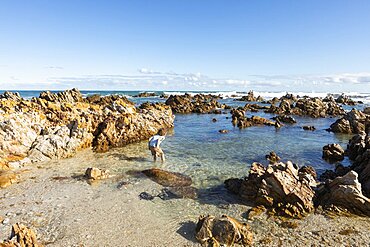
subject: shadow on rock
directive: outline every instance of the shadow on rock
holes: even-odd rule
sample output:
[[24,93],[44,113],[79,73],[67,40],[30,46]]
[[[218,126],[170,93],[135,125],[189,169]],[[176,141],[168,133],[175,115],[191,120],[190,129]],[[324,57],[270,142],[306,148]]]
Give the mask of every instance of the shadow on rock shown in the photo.
[[191,221],[185,221],[187,222],[182,222],[180,227],[176,232],[186,239],[195,243],[199,243],[198,242],[195,237],[195,235],[196,223]]

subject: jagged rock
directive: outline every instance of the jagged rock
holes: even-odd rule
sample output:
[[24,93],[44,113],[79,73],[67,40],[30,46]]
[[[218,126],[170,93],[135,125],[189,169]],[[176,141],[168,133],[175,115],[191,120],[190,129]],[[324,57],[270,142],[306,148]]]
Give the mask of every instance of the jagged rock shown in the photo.
[[370,216],[370,199],[363,195],[361,189],[361,185],[358,181],[358,175],[355,171],[351,171],[342,177],[338,177],[333,180],[328,180],[325,185],[319,187],[315,200],[316,205],[321,205],[325,207],[329,207],[333,205],[342,208],[344,208],[349,211],[356,214]]
[[199,94],[192,96],[188,94],[183,95],[170,95],[166,101],[166,105],[169,105],[175,113],[210,113],[216,110],[221,109],[225,109],[226,105],[222,104],[217,101],[220,97],[212,95],[207,95]]
[[279,116],[272,118],[275,120],[279,120],[279,122],[281,122],[291,124],[297,123],[297,122],[292,116],[286,115],[279,115]]
[[344,149],[338,144],[328,144],[323,147],[323,154],[322,158],[326,160],[334,162],[336,161],[340,161],[344,159]]
[[334,171],[332,170],[326,170],[325,172],[320,175],[320,181],[325,181],[328,179],[332,180],[339,176],[343,176],[348,173],[351,169],[350,167],[346,167],[341,164],[336,164]]
[[143,170],[142,173],[143,173],[151,179],[161,185],[169,187],[174,187],[189,186],[192,184],[192,180],[190,177],[180,173],[167,171],[157,168],[150,168],[152,169]]
[[293,96],[288,95],[281,98],[279,106],[275,106],[273,103],[268,110],[264,111],[267,113],[282,114],[291,115],[289,114],[298,115],[303,115],[312,117],[316,118],[321,117],[332,116],[336,116],[343,115],[345,112],[341,106],[334,101],[326,101],[319,98],[312,98],[306,97],[298,99]]
[[53,93],[49,91],[43,92],[41,92],[39,98],[41,99],[45,99],[46,101],[57,102],[65,102],[72,103],[84,101],[83,100],[82,94],[81,94],[78,89],[74,88],[73,89],[64,91],[63,92]]
[[280,161],[280,157],[273,151],[271,152],[267,155],[264,157],[270,162],[268,163],[272,164],[276,163]]
[[85,177],[88,179],[99,180],[109,178],[109,170],[103,170],[98,168],[92,167],[88,168],[87,169],[85,172]]
[[313,126],[303,126],[302,128],[305,130],[314,131],[317,129]]
[[241,223],[235,219],[229,216],[223,215],[219,218],[210,215],[206,216],[201,215],[197,223],[195,237],[202,245],[207,246],[232,246],[235,244],[240,244],[244,246],[251,246],[253,241],[253,234],[250,227],[247,223]]
[[42,247],[44,246],[37,241],[36,233],[31,229],[19,223],[17,223],[12,226],[12,230],[11,235],[8,240],[7,240],[0,244],[1,247]]
[[238,101],[257,102],[262,102],[263,100],[263,98],[261,96],[255,97],[253,91],[249,91],[247,96],[243,96],[239,99],[237,99]]
[[366,134],[362,132],[352,137],[353,138],[349,141],[346,152],[348,156],[353,162],[351,168],[359,174],[359,181],[361,182],[363,190],[365,195],[370,196],[370,133]]
[[335,101],[338,103],[346,105],[355,105],[356,103],[356,102],[352,100],[352,99],[347,96],[343,94],[341,94]]
[[245,128],[253,126],[260,125],[275,126],[276,123],[270,120],[257,116],[253,116],[249,118],[245,116],[244,110],[240,109],[234,109],[231,111],[232,115],[232,121],[233,125],[237,125],[240,128]]
[[0,94],[0,99],[10,100],[14,101],[18,101],[22,100],[22,98],[18,92],[12,92],[6,91],[2,94]]
[[337,133],[357,134],[361,132],[365,131],[365,127],[366,121],[369,125],[370,123],[370,117],[367,117],[367,115],[355,109],[353,109],[349,112],[348,112],[345,116],[338,120],[330,126],[330,131]]
[[[233,192],[237,192],[240,197],[248,202],[253,202],[257,205],[262,205],[266,207],[271,208],[278,214],[290,217],[301,218],[313,210],[313,200],[314,192],[310,186],[310,182],[305,178],[304,174],[310,174],[312,173],[302,170],[300,175],[298,169],[292,162],[288,161],[285,165],[283,162],[268,165],[268,167],[265,167],[261,164],[257,163],[253,163],[247,178],[237,181],[234,179],[230,179],[225,181],[226,188]],[[238,189],[237,187],[239,183],[240,187]]]

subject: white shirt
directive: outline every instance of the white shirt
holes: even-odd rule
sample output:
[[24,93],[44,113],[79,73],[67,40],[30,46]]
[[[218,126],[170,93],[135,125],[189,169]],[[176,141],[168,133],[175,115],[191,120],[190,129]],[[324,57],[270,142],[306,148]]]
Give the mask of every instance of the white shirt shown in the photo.
[[165,136],[157,135],[152,136],[149,140],[149,146],[152,147],[159,147],[159,146],[161,143],[165,138]]

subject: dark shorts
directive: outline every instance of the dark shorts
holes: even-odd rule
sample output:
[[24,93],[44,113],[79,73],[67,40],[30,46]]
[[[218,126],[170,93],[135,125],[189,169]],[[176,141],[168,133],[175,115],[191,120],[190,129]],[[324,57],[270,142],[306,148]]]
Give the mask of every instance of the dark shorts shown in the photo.
[[150,148],[152,155],[154,155],[159,156],[163,154],[163,152],[161,148],[159,147],[150,147]]

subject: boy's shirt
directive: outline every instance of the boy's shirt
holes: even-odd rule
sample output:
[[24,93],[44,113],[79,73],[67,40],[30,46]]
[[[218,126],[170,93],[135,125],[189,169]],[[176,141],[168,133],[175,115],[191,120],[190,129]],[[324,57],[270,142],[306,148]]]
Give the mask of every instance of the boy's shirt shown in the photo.
[[165,138],[165,136],[155,135],[149,139],[149,146],[152,147],[159,147],[159,146],[161,143]]

